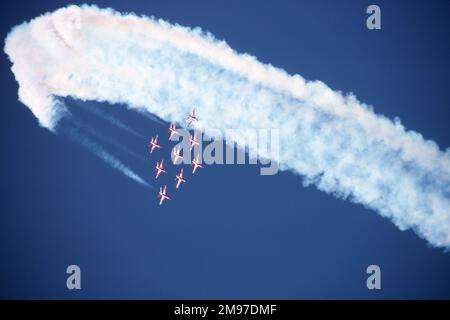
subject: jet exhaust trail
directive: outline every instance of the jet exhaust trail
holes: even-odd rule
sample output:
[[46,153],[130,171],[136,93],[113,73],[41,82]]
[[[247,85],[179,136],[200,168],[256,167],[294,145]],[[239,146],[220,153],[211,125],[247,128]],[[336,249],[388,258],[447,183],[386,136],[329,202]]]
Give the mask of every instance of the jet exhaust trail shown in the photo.
[[[7,37],[4,49],[13,64],[12,70],[19,84],[19,98],[37,117],[41,126],[56,131],[58,120],[68,115],[63,104],[56,104],[58,97],[71,97],[86,101],[92,100],[126,104],[129,108],[153,114],[169,122],[182,121],[194,105],[201,116],[201,128],[207,135],[212,130],[274,128],[279,130],[280,142],[278,162],[281,170],[289,170],[303,177],[304,184],[314,184],[318,189],[363,205],[390,219],[402,230],[411,228],[433,246],[450,248],[450,150],[441,151],[435,142],[423,138],[419,133],[406,130],[398,120],[392,121],[383,116],[375,114],[370,107],[360,102],[352,94],[346,95],[332,90],[320,81],[307,81],[299,75],[289,75],[283,70],[261,63],[252,56],[235,52],[225,42],[216,40],[211,34],[147,17],[139,17],[132,14],[123,15],[110,9],[85,6],[69,6],[41,16],[14,28]],[[245,144],[246,136],[233,136],[238,147]],[[272,159],[276,156],[268,152],[267,157]]]
[[122,163],[117,159],[110,153],[105,149],[96,143],[80,130],[75,123],[70,127],[65,127],[61,131],[71,140],[86,148],[105,162],[115,169],[121,172],[126,176],[135,181],[147,187],[153,188],[138,175],[129,168]]
[[[128,147],[123,145],[116,140],[105,135],[94,128],[84,123],[75,115],[71,115],[70,120],[71,125],[75,126],[78,130],[83,132],[105,143],[138,160],[144,161],[145,157],[136,153]],[[61,129],[57,130],[60,131]]]
[[95,115],[102,118],[112,125],[126,132],[135,136],[135,137],[142,138],[142,136],[134,130],[115,117],[96,108],[91,106],[86,105],[86,103],[78,103],[79,106]]

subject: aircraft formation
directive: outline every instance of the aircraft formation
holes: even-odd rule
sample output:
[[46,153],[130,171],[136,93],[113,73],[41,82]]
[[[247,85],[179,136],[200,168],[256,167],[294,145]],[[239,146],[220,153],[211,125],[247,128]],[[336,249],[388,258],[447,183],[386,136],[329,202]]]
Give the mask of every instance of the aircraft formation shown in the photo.
[[[157,161],[155,169],[156,173],[155,179],[159,178],[161,174],[168,174],[168,170],[164,166],[164,159],[159,160],[161,161]],[[172,200],[168,194],[166,185],[160,187],[158,195],[159,199],[159,205],[162,205],[165,200]],[[158,142],[158,134],[156,134],[155,137],[152,137],[148,145],[150,154],[153,154],[157,149],[161,149],[161,146]],[[181,168],[180,172],[175,175],[176,184],[174,188],[179,189],[182,183],[188,182],[184,176],[183,168]],[[194,174],[198,168],[204,168],[203,164],[200,161],[199,154],[191,162],[193,166],[192,174]],[[199,121],[195,114],[195,107],[187,117],[187,128],[194,122]],[[180,154],[180,147],[173,149],[173,163],[176,164],[183,158]],[[176,123],[171,123],[169,127],[169,139],[176,135],[180,135],[176,127]],[[195,133],[193,137],[191,134],[190,141],[190,150],[199,145],[198,139]]]

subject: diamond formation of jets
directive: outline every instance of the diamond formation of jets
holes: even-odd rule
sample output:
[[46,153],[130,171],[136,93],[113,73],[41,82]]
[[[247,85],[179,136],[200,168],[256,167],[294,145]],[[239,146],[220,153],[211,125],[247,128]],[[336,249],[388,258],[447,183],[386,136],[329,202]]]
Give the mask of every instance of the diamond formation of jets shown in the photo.
[[[159,205],[162,205],[165,200],[171,200],[167,192],[167,185],[163,185],[165,186],[160,188],[158,195],[159,199],[160,197]],[[172,156],[172,160],[173,164],[177,164],[183,158],[180,147],[173,148]],[[176,184],[174,188],[179,189],[182,183],[188,182],[184,176],[183,168],[181,168],[179,173],[175,175]],[[164,166],[164,158],[162,160],[156,163],[156,175],[155,179],[158,179],[162,172],[168,174],[168,170]],[[155,149],[159,149],[162,147],[158,142],[158,133],[156,136],[151,138],[149,145],[150,149],[150,154],[152,154]],[[195,159],[191,161],[193,166],[192,174],[194,174],[198,168],[204,168],[200,160],[200,155],[197,155]],[[177,129],[176,123],[171,123],[169,127],[169,140],[176,135],[180,135],[180,133]],[[199,121],[195,113],[195,107],[192,111],[187,117],[187,128],[194,122]],[[199,146],[199,141],[196,134],[190,136],[190,150],[192,150],[195,146]]]

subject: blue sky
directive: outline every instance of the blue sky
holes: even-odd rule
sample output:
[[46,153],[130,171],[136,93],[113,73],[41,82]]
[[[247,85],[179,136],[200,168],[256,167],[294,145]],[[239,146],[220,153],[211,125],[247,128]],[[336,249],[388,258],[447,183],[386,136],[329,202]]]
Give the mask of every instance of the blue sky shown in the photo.
[[[398,299],[403,298],[450,298],[450,256],[441,249],[431,248],[411,231],[400,232],[390,221],[363,207],[302,186],[301,177],[285,172],[272,176],[260,176],[257,166],[211,166],[202,171],[164,208],[157,207],[155,191],[142,187],[113,170],[87,151],[60,135],[55,135],[39,127],[30,111],[17,100],[17,83],[9,69],[11,65],[4,53],[1,59],[2,71],[0,80],[3,100],[1,133],[2,153],[1,163],[0,298],[152,298],[156,299],[241,298],[303,299],[322,298]],[[226,41],[235,50],[252,54],[260,60],[312,80],[321,80],[334,89],[355,93],[360,100],[373,105],[376,112],[392,118],[399,117],[404,125],[437,142],[442,150],[450,145],[448,121],[449,42],[450,21],[446,15],[450,10],[448,2],[378,1],[382,11],[382,31],[369,31],[365,26],[365,8],[371,3],[364,1],[310,1],[302,3],[271,1],[224,2],[196,1],[98,1],[98,7],[110,6],[119,11],[150,15],[189,27],[199,26]],[[80,108],[80,102],[66,99],[70,110],[110,137],[119,140],[146,159],[135,159],[119,154],[133,167],[137,167],[148,181],[152,181],[154,160],[146,154],[147,138],[155,132],[166,133],[166,127],[126,111],[123,106],[86,102],[84,106],[102,110],[122,120],[144,137],[138,138],[123,132]],[[14,25],[67,4],[59,1],[38,1],[6,5],[0,24],[4,37]],[[82,291],[67,291],[65,269],[70,264],[80,265],[82,272]],[[380,265],[382,272],[382,291],[367,291],[365,268],[371,264]],[[189,198],[197,198],[198,204],[190,205]]]

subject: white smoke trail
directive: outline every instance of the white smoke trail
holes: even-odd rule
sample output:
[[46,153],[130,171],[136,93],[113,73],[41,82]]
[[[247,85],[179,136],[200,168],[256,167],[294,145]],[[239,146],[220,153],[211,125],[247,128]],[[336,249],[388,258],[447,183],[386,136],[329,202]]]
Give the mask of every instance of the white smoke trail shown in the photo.
[[[55,97],[73,97],[78,99],[124,103],[130,108],[144,110],[168,121],[181,121],[194,105],[202,120],[202,128],[207,135],[212,128],[279,128],[281,142],[279,153],[280,167],[302,175],[306,184],[313,183],[321,190],[364,205],[391,219],[402,230],[412,228],[434,246],[450,247],[450,151],[442,152],[434,141],[426,140],[418,133],[405,130],[398,120],[393,122],[375,113],[353,96],[335,92],[319,81],[309,82],[298,75],[290,76],[285,71],[259,62],[252,56],[236,53],[228,45],[197,29],[186,28],[159,20],[131,15],[122,15],[110,9],[103,10],[90,6],[71,6],[44,15],[13,29],[6,39],[5,50],[13,64],[12,69],[19,84],[19,98],[34,113],[42,126],[52,130],[65,111],[61,105],[55,104]],[[236,143],[242,146],[247,137],[235,136]]]
[[145,117],[161,125],[165,124],[164,123],[161,119],[150,113],[149,114],[147,110],[138,110],[139,113]]
[[126,146],[120,143],[115,139],[109,137],[102,133],[97,129],[93,127],[82,122],[79,118],[71,114],[70,120],[71,124],[76,126],[79,131],[85,132],[99,140],[105,143],[138,160],[144,161],[145,157],[135,152]]
[[112,125],[133,135],[136,137],[138,137],[142,138],[142,136],[134,130],[124,123],[115,117],[97,108],[90,106],[85,103],[78,103],[78,107],[79,106],[88,111],[102,118]]
[[121,172],[126,176],[139,183],[147,187],[153,188],[138,175],[129,168],[122,163],[105,149],[93,141],[85,134],[78,128],[76,124],[72,124],[72,127],[63,127],[62,132],[66,134],[68,138],[84,147],[86,147],[89,151],[97,156],[113,168]]

